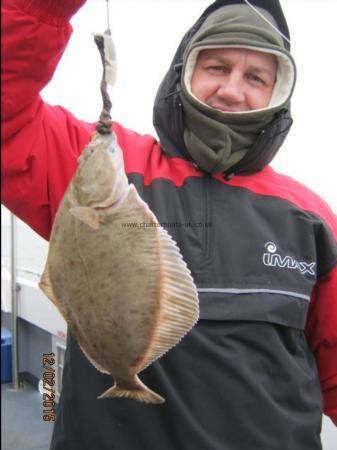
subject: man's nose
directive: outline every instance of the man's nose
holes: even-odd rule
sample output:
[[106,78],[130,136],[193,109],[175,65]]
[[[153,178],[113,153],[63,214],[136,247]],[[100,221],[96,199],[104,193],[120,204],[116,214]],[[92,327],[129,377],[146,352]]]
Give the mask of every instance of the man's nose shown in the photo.
[[226,78],[222,80],[217,93],[224,101],[232,103],[239,103],[244,101],[243,81],[240,75],[235,73],[231,73]]

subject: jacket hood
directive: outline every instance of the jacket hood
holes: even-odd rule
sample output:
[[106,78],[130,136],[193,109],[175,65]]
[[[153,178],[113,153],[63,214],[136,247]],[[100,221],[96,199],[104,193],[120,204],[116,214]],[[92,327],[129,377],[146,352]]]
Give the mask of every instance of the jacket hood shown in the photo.
[[[271,161],[282,144],[289,131],[292,121],[290,113],[290,98],[295,82],[295,65],[290,55],[289,31],[278,0],[255,0],[249,5],[244,1],[221,0],[210,5],[182,39],[168,71],[159,88],[155,99],[153,121],[164,151],[170,156],[181,157],[195,162],[206,171],[213,172],[210,168],[212,164],[199,164],[198,149],[191,153],[186,140],[186,130],[193,121],[191,117],[207,118],[201,121],[207,127],[214,119],[218,120],[214,129],[218,133],[220,123],[227,131],[226,140],[232,141],[228,131],[233,123],[240,123],[242,130],[246,131],[252,123],[259,123],[255,133],[250,133],[250,139],[244,138],[246,148],[244,152],[240,148],[236,155],[242,154],[241,159],[234,156],[232,164],[213,164],[218,170],[229,176],[235,174],[249,174],[260,170]],[[276,83],[270,106],[265,109],[232,114],[219,112],[198,101],[189,90],[189,81],[199,49],[218,47],[236,47],[254,48],[276,54],[279,64],[278,79],[282,79],[282,83]],[[226,150],[216,148],[212,155],[217,160]],[[214,139],[218,144],[221,140],[222,132]],[[232,137],[238,135],[235,125]],[[249,34],[251,25],[255,33]],[[199,136],[192,142],[200,142]],[[185,108],[188,100],[190,108]],[[194,124],[198,134],[198,124]],[[208,134],[214,135],[212,128]],[[283,87],[288,84],[288,89]]]

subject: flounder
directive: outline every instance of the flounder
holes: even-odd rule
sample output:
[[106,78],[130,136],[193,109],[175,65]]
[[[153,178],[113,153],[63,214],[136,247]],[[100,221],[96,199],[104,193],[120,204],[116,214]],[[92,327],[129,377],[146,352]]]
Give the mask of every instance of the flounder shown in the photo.
[[114,133],[102,135],[94,131],[92,139],[79,158],[77,170],[62,200],[53,225],[46,265],[39,286],[61,312],[86,357],[100,371],[111,375],[115,384],[97,398],[116,397],[127,397],[149,403],[162,403],[164,399],[141,382],[137,374],[179,342],[198,320],[198,294],[190,272],[176,244],[139,195],[134,185],[129,184],[124,170],[123,157]]

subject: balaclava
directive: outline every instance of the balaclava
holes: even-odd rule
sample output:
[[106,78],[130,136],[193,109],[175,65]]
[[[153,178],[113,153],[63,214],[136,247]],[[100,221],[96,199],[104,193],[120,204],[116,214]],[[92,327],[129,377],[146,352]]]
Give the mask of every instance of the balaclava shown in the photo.
[[[223,7],[212,13],[206,20],[187,46],[183,59],[183,66],[180,97],[182,102],[184,114],[184,139],[187,150],[199,167],[208,172],[223,172],[233,166],[245,156],[264,127],[271,122],[275,114],[288,104],[295,84],[295,65],[288,51],[284,49],[282,36],[267,22],[277,26],[271,15],[264,10],[258,10],[268,21],[264,20],[256,11],[246,4],[237,4]],[[241,48],[261,51],[274,54],[277,58],[278,63],[277,78],[269,106],[263,109],[244,112],[224,112],[211,108],[197,99],[191,92],[190,83],[197,57],[200,50],[220,47]]]
[[[154,122],[165,151],[172,154],[171,148],[177,141],[181,148],[180,153],[195,162],[197,166],[209,173],[222,172],[226,174],[237,173],[251,173],[264,167],[272,158],[282,143],[292,123],[289,110],[291,96],[295,85],[296,73],[295,64],[288,50],[289,46],[278,30],[278,25],[271,14],[259,5],[251,6],[243,2],[218,2],[214,2],[215,7],[202,21],[201,27],[198,23],[185,37],[175,56],[173,67],[176,73],[174,91],[165,96],[166,107],[160,97],[168,87],[168,82],[172,87],[172,67],[165,78],[157,94],[154,112]],[[263,109],[233,113],[219,111],[208,106],[197,99],[191,92],[190,85],[192,74],[200,50],[218,48],[242,48],[274,54],[278,61],[277,78],[269,105]],[[173,130],[172,125],[168,126],[163,123],[163,113],[170,113],[174,129],[178,135],[177,139],[167,139],[169,129]],[[226,5],[216,8],[218,3]],[[279,4],[277,0],[268,1]]]

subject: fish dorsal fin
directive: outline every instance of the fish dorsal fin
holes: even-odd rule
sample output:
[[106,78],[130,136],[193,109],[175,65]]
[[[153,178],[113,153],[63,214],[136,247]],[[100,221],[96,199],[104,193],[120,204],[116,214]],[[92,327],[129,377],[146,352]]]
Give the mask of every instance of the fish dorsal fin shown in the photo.
[[69,212],[76,218],[78,219],[92,228],[92,229],[97,230],[99,229],[99,218],[97,213],[94,209],[90,207],[86,207],[78,206],[79,207],[74,207],[70,208]]
[[160,311],[158,317],[154,335],[146,352],[138,370],[142,370],[165,353],[179,342],[182,338],[196,323],[199,317],[199,306],[197,290],[189,270],[175,242],[164,228],[158,226],[158,238],[160,245],[161,288],[160,297]]

